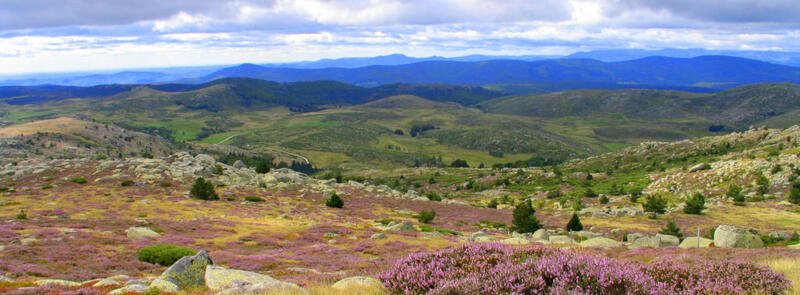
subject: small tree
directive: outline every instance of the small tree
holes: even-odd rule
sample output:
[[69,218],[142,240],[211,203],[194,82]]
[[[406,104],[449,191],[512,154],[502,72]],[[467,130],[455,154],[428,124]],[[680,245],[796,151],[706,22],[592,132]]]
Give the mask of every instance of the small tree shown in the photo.
[[762,174],[759,174],[756,180],[756,182],[758,186],[757,190],[759,194],[766,194],[769,190],[770,186],[770,182],[768,178]]
[[581,231],[583,230],[583,226],[577,214],[573,212],[573,215],[566,226],[566,230],[569,231]]
[[745,196],[741,193],[742,189],[738,186],[734,184],[731,184],[728,191],[726,192],[726,196],[732,198],[734,202],[734,204],[739,206],[743,206],[745,201]]
[[200,177],[194,183],[190,192],[190,195],[192,198],[204,200],[218,200],[219,198],[214,189],[214,185],[210,181],[206,181],[204,178]]
[[466,160],[460,159],[456,159],[451,163],[451,167],[462,168],[468,168],[469,166]]
[[560,189],[554,189],[556,190],[552,190],[547,193],[547,198],[550,199],[556,199],[560,197],[561,197],[562,193]]
[[344,203],[342,199],[335,193],[333,193],[326,201],[326,205],[327,207],[336,208],[343,208]]
[[535,211],[530,200],[526,200],[519,203],[515,208],[513,212],[513,218],[512,223],[515,230],[520,233],[532,233],[541,228],[542,227],[535,215]]
[[644,210],[653,214],[653,218],[654,217],[659,214],[664,214],[666,211],[667,200],[661,196],[653,195],[649,195],[646,199],[644,206]]
[[610,200],[609,199],[607,196],[603,195],[604,196],[601,196],[599,200],[601,204],[608,204]]
[[584,197],[589,198],[594,198],[598,196],[598,194],[591,188],[587,188],[583,195]]
[[417,215],[417,219],[419,222],[427,224],[432,223],[437,213],[433,210],[423,210]]
[[705,208],[705,201],[706,199],[704,195],[698,192],[696,193],[690,198],[686,200],[686,205],[684,208],[684,213],[689,214],[701,214]]
[[497,198],[492,198],[488,204],[487,203],[487,208],[496,209],[499,204]]
[[257,163],[256,168],[256,172],[260,174],[264,174],[269,172],[271,169],[271,168],[268,162],[264,160],[261,160]]
[[788,198],[789,202],[800,205],[800,182],[795,182],[791,185],[793,186],[791,190]]
[[27,215],[25,211],[24,210],[20,210],[20,214],[19,212],[16,216],[16,219],[24,220],[27,219]]
[[682,239],[683,235],[681,232],[681,230],[674,221],[675,220],[670,220],[667,224],[660,232],[662,234],[666,235],[670,235],[680,238],[678,239]]

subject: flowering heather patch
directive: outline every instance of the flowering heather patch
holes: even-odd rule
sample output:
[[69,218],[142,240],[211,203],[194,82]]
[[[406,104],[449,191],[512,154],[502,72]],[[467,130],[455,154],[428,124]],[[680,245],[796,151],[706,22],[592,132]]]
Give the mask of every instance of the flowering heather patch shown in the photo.
[[649,264],[641,264],[538,245],[519,248],[500,244],[467,244],[431,253],[417,253],[400,260],[388,271],[379,275],[391,292],[399,294],[781,294],[790,286],[785,277],[762,266],[740,262],[710,262],[690,263],[676,259],[659,261]]

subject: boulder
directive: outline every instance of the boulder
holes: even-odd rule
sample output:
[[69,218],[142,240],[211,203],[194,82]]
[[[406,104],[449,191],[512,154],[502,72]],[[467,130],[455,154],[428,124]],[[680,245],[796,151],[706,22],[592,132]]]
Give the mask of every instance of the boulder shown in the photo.
[[661,246],[677,246],[680,244],[680,240],[678,237],[670,235],[658,234],[657,233],[656,237],[659,238]]
[[500,243],[512,245],[523,245],[532,243],[528,240],[522,237],[513,237],[505,239],[504,239],[500,241]]
[[39,240],[36,238],[32,238],[24,238],[20,240],[20,244],[24,246],[31,246],[37,244]]
[[158,278],[157,278],[150,283],[150,288],[160,290],[161,292],[172,293],[176,293],[180,291],[180,288],[175,284],[169,281]]
[[549,240],[550,235],[549,234],[546,229],[539,229],[533,233],[532,238],[535,240]]
[[714,246],[722,248],[763,248],[763,243],[757,231],[750,229],[728,225],[721,225],[716,228],[714,236]]
[[278,281],[270,276],[248,271],[231,269],[213,265],[207,265],[205,272],[205,283],[207,288],[216,291],[223,290],[246,285],[254,285],[264,283],[268,283]]
[[241,169],[246,168],[246,166],[244,162],[240,160],[236,160],[233,165],[232,167],[237,169]]
[[272,282],[256,284],[257,285],[249,285],[234,287],[217,293],[216,295],[252,295],[275,294],[284,294],[288,295],[305,294],[310,294],[307,290],[295,284],[276,280]]
[[595,237],[584,241],[580,243],[581,246],[586,247],[594,247],[611,248],[620,247],[621,243],[615,240],[609,238],[603,237]]
[[[647,236],[645,237],[639,237],[634,240],[633,241],[628,247],[628,248],[633,249],[645,247],[655,248],[660,247],[662,246],[660,238],[653,236]],[[629,235],[629,240],[631,237],[631,235]]]
[[186,256],[180,259],[162,273],[160,278],[176,285],[181,289],[185,289],[186,287],[205,286],[205,270],[208,265],[212,264],[207,251],[203,250],[192,256]]
[[387,235],[383,233],[375,233],[369,238],[374,239],[386,239],[387,237]]
[[698,164],[689,168],[688,172],[695,172],[705,170],[711,168],[709,167],[711,166],[706,163],[702,163]]
[[709,248],[713,242],[711,239],[704,238],[700,237],[688,237],[682,241],[678,247],[683,248],[694,248],[698,247],[698,241],[699,243],[699,247],[702,248]]
[[404,231],[414,231],[414,229],[413,224],[409,221],[404,221],[392,225],[391,223],[389,227],[387,227],[388,232],[389,231],[397,231],[395,232]]
[[379,290],[383,289],[383,283],[379,280],[371,277],[359,276],[355,276],[353,277],[349,277],[338,281],[331,286],[331,289],[341,291],[357,292],[362,289],[366,293],[370,290]]
[[554,235],[549,237],[549,242],[553,244],[574,244],[574,242],[569,236],[561,235]]
[[133,293],[144,293],[148,291],[148,287],[144,285],[134,284],[130,285],[127,285],[121,288],[116,289],[108,293],[110,295],[119,295]]
[[119,281],[107,279],[101,279],[93,284],[92,286],[95,287],[100,287],[115,286],[119,286],[123,284]]
[[139,239],[146,239],[150,238],[152,239],[160,237],[161,235],[151,229],[147,227],[131,227],[126,230],[127,237],[134,240]]

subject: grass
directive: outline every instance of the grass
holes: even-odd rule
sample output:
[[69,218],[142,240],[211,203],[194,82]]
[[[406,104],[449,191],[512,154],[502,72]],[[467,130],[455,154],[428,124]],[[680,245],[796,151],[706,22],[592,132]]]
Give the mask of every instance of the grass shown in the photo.
[[792,281],[791,290],[788,292],[795,295],[800,294],[800,257],[783,257],[765,261],[764,264],[776,271],[783,273],[787,278]]

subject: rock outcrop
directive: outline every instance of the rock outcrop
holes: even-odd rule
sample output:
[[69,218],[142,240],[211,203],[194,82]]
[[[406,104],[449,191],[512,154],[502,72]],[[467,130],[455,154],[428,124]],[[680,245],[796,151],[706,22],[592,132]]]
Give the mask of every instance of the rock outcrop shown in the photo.
[[757,231],[750,229],[728,225],[721,225],[716,228],[714,236],[714,246],[722,248],[763,248],[763,243]]

